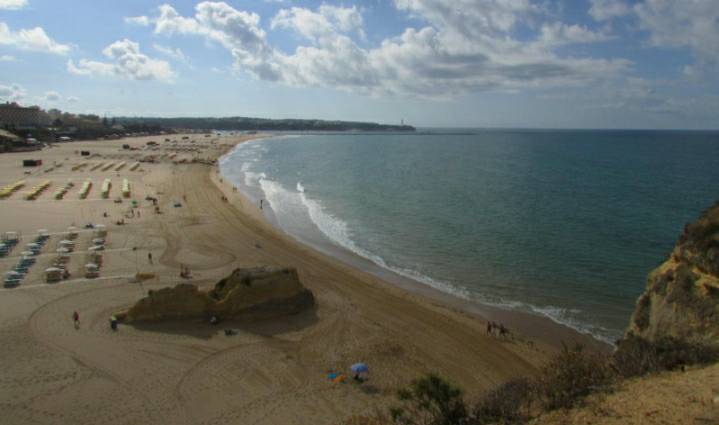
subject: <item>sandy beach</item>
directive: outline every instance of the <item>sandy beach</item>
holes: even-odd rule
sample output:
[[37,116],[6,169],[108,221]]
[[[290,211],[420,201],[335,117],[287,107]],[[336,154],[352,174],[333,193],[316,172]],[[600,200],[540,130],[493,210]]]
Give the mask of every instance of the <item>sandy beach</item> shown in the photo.
[[[588,339],[544,319],[468,305],[441,294],[389,282],[306,247],[267,223],[258,207],[233,189],[211,162],[250,136],[215,137],[170,135],[110,141],[70,142],[30,153],[0,154],[0,187],[22,180],[26,186],[1,201],[0,232],[17,231],[22,240],[0,263],[3,274],[16,264],[25,245],[33,241],[39,229],[47,229],[51,236],[19,288],[0,289],[0,401],[4,424],[146,424],[154,423],[333,424],[393,404],[395,389],[426,372],[438,372],[464,388],[471,398],[515,376],[533,374],[563,340]],[[296,267],[303,283],[316,295],[316,310],[274,320],[222,323],[241,331],[231,337],[200,319],[139,325],[120,325],[119,332],[111,332],[107,319],[114,313],[131,306],[151,290],[189,281],[179,277],[181,264],[193,273],[189,282],[208,288],[236,268],[266,265]],[[75,251],[70,256],[70,278],[57,283],[45,283],[43,271],[50,266],[69,226],[78,227]],[[85,224],[106,224],[108,233],[99,279],[85,279],[83,269],[94,234]],[[325,374],[330,370],[345,371],[358,360],[370,365],[370,380],[363,384],[329,382]],[[516,337],[504,340],[486,334],[486,316],[507,324]],[[22,193],[47,179],[52,184],[34,200],[25,200]],[[74,186],[58,201],[52,195],[71,178]],[[78,192],[88,178],[94,183],[86,199],[80,199]],[[43,159],[42,167],[22,167],[22,159]],[[137,272],[154,273],[155,278],[134,284]],[[122,179],[128,179],[132,197],[121,198]],[[100,194],[104,179],[111,179],[112,186],[107,199]],[[80,329],[73,328],[72,311],[80,313]],[[133,164],[150,155],[155,156],[155,163]],[[146,196],[158,197],[159,214]],[[160,143],[156,150],[146,149],[148,140]],[[191,163],[192,158],[208,159],[207,163]],[[137,199],[138,207],[132,210],[130,200]],[[121,149],[125,143],[138,150]]]

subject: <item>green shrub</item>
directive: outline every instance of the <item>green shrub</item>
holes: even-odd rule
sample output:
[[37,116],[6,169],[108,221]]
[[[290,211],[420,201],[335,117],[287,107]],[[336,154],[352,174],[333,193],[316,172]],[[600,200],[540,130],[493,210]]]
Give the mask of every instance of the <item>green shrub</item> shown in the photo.
[[487,394],[478,402],[474,408],[471,420],[472,425],[494,424],[522,424],[527,422],[530,417],[530,410],[535,394],[535,386],[528,378],[518,378],[504,384]]
[[582,345],[577,344],[572,347],[564,345],[562,351],[543,367],[537,381],[537,390],[543,407],[548,410],[563,408],[569,408],[575,405],[595,389],[608,385],[612,380],[612,374],[607,361],[601,355],[585,350]]
[[665,337],[655,342],[650,342],[640,337],[630,336],[620,341],[612,359],[612,367],[619,375],[625,378],[668,370],[674,370],[684,366],[699,364],[708,364],[719,360],[719,350],[716,348],[671,337]]
[[390,413],[394,423],[405,425],[457,425],[466,424],[468,419],[467,408],[462,396],[461,390],[442,378],[434,374],[430,374],[412,382],[408,388],[399,390],[397,395],[402,405],[391,409]]

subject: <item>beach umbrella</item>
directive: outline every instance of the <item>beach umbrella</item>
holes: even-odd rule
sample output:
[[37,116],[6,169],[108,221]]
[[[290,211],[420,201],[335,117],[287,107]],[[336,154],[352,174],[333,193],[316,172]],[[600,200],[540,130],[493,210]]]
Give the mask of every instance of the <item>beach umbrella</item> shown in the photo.
[[363,373],[367,373],[370,371],[369,370],[368,366],[364,363],[360,362],[361,363],[356,363],[351,366],[351,371],[355,374]]

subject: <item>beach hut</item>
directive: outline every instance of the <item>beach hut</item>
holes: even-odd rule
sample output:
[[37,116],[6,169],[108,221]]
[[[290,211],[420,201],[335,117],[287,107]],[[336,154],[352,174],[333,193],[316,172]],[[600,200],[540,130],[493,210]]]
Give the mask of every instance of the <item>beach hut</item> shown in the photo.
[[23,251],[22,253],[21,251],[21,256],[26,257],[30,257],[36,255],[36,253],[32,251]]
[[104,245],[105,243],[105,239],[103,238],[94,238],[92,241],[94,245]]
[[9,271],[4,274],[4,287],[9,288],[17,287],[21,282],[23,276],[21,273],[14,271]]
[[67,233],[66,235],[67,239],[76,239],[78,235],[77,227],[71,226],[67,228]]
[[75,242],[74,242],[70,240],[61,240],[59,244],[60,248],[64,248],[65,249],[69,252],[73,252],[75,248]]
[[38,229],[38,234],[36,238],[36,242],[42,244],[43,244],[50,238],[49,231],[46,229]]
[[19,241],[19,237],[17,232],[8,231],[10,232],[6,232],[3,236],[3,241],[6,245],[11,246],[15,246]]
[[105,225],[101,224],[97,224],[95,227],[95,236],[98,238],[104,238],[107,234],[107,229]]
[[93,263],[89,263],[85,265],[85,277],[88,278],[95,278],[99,277],[99,266]]
[[69,249],[63,247],[56,249],[56,251],[59,254],[67,254],[71,251]]
[[34,256],[35,255],[39,254],[43,246],[35,242],[31,243],[30,243],[26,244],[26,250],[32,252]]
[[45,277],[46,283],[54,283],[58,282],[63,279],[62,278],[64,271],[62,268],[54,267],[50,267],[45,270]]

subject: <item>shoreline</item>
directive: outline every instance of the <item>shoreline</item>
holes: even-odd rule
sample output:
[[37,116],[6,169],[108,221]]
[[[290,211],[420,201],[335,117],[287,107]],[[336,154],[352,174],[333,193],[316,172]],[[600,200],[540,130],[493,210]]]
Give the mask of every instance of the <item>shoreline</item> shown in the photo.
[[[161,142],[152,137],[61,144],[33,153],[0,154],[0,186],[25,180],[28,188],[48,179],[52,185],[34,201],[25,200],[22,189],[2,201],[3,221],[0,232],[15,231],[21,236],[20,248],[33,241],[41,228],[52,234],[18,288],[3,289],[0,299],[0,351],[7,379],[0,380],[0,393],[15,395],[6,400],[3,417],[8,424],[69,422],[79,424],[106,423],[109,417],[137,424],[258,423],[336,424],[395,404],[397,389],[430,372],[445,376],[473,398],[517,377],[534,375],[558,349],[558,339],[588,338],[539,318],[511,314],[498,320],[516,332],[513,339],[487,335],[485,318],[494,312],[472,312],[452,300],[409,290],[306,246],[268,223],[255,206],[218,174],[211,161],[232,150],[243,137],[166,136],[177,141]],[[295,267],[303,285],[314,293],[316,308],[296,315],[260,320],[229,318],[216,327],[203,318],[140,324],[121,324],[116,332],[108,327],[108,317],[129,308],[152,291],[188,283],[207,290],[236,269],[260,266]],[[69,225],[78,227],[76,254],[69,255],[69,279],[46,284],[44,273],[54,260]],[[87,223],[104,224],[108,232],[99,279],[85,279],[86,251],[94,244],[93,232],[83,229]],[[328,381],[327,370],[347,371],[350,365],[361,361],[371,366],[371,380],[363,385]],[[0,259],[2,273],[16,267],[20,250]],[[53,192],[71,180],[76,184],[63,199],[55,199]],[[119,184],[127,178],[132,194],[131,199],[122,198]],[[22,159],[43,159],[43,167],[23,168]],[[101,196],[101,184],[110,179],[114,185],[109,196]],[[81,198],[82,181],[95,182],[88,196]],[[139,283],[133,278],[137,272],[154,276]],[[179,277],[182,267],[192,270],[190,280]],[[82,324],[75,329],[71,317],[78,311]],[[239,331],[230,337],[222,331],[228,327]],[[528,333],[519,330],[526,323]]]
[[[477,316],[482,319],[500,322],[532,339],[539,339],[548,344],[557,347],[568,341],[575,341],[602,352],[610,352],[614,346],[590,333],[582,331],[560,322],[549,316],[504,308],[464,298],[403,275],[382,266],[365,257],[335,243],[328,239],[330,246],[324,247],[307,241],[284,230],[274,217],[272,206],[268,204],[269,216],[262,212],[241,188],[236,188],[240,203],[240,212],[251,214],[287,237],[334,260],[376,277],[389,284],[433,302],[437,302],[461,312]],[[260,133],[256,137],[241,141],[228,148],[217,157],[216,174],[222,177],[224,184],[213,178],[214,183],[222,190],[220,185],[229,183],[227,176],[222,173],[220,165],[221,161],[231,154],[241,144],[254,141],[265,140],[289,136],[284,134]]]

